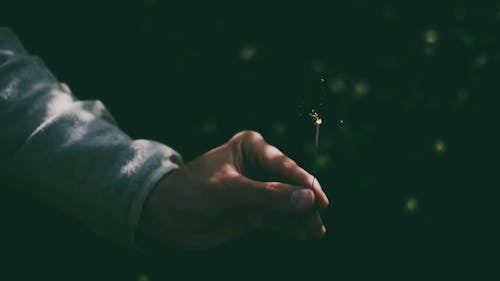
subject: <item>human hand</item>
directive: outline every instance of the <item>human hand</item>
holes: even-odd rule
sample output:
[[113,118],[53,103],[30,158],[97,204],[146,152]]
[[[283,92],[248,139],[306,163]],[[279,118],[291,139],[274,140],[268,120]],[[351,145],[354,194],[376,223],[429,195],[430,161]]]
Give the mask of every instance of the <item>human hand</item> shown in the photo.
[[[140,240],[155,241],[166,247],[191,250],[205,249],[217,246],[230,239],[262,226],[300,238],[321,237],[326,231],[316,209],[328,206],[328,199],[316,179],[312,188],[313,177],[275,147],[268,144],[258,132],[244,131],[235,135],[226,143],[209,151],[198,158],[174,171],[162,179],[151,193],[146,201],[139,225],[138,233]],[[263,182],[249,178],[250,171],[262,171],[271,178],[279,178],[280,182]]]

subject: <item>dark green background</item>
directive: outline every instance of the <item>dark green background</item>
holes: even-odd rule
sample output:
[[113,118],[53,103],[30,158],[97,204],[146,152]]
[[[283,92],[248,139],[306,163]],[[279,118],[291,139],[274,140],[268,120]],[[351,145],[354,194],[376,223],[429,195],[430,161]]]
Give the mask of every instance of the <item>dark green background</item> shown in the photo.
[[[494,142],[482,133],[495,133],[497,127],[486,124],[495,119],[492,99],[498,92],[500,1],[435,1],[430,3],[402,1],[330,1],[326,3],[279,4],[244,2],[222,5],[153,0],[136,1],[18,1],[14,4],[0,4],[0,24],[12,27],[31,52],[42,57],[59,79],[67,83],[78,98],[102,100],[125,131],[135,138],[146,138],[164,142],[181,152],[187,161],[224,141],[241,129],[258,130],[270,141],[311,171],[314,166],[311,147],[314,127],[304,115],[320,98],[320,77],[326,77],[325,106],[321,109],[325,122],[321,129],[318,177],[334,204],[323,212],[328,233],[322,241],[298,242],[261,233],[252,234],[218,249],[203,253],[171,253],[149,256],[121,252],[82,229],[74,222],[16,194],[5,197],[3,208],[6,224],[3,241],[7,272],[18,277],[48,276],[63,280],[136,280],[143,272],[152,280],[217,277],[267,279],[268,274],[282,279],[304,276],[338,279],[430,279],[489,275],[487,269],[494,264],[492,245],[488,242],[496,223],[487,217],[493,214],[494,197],[486,195],[497,188],[485,178],[494,169],[492,151]],[[416,202],[416,208],[408,208],[408,202]]]

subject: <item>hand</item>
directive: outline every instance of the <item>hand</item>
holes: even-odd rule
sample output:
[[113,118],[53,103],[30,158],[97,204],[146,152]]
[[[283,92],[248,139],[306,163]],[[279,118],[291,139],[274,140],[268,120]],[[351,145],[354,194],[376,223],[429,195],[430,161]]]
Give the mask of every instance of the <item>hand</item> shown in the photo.
[[[312,189],[313,177],[275,147],[266,143],[261,135],[252,131],[244,131],[237,134],[226,143],[213,149],[191,162],[172,172],[161,180],[146,200],[139,226],[138,234],[141,239],[158,242],[166,247],[193,250],[211,248],[263,225],[298,238],[319,237],[323,236],[326,230],[317,211],[317,207],[327,207],[328,200],[317,179]],[[281,182],[262,182],[247,177],[251,172],[256,170],[273,178],[279,178]]]

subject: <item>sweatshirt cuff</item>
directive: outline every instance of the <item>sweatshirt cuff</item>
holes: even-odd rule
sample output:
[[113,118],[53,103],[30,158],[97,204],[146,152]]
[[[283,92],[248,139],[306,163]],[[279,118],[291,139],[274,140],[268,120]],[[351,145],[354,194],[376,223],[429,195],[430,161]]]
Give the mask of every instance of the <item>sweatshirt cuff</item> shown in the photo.
[[134,204],[131,210],[130,219],[129,230],[130,228],[129,235],[127,245],[133,250],[143,253],[147,253],[151,252],[151,249],[147,249],[144,245],[140,245],[138,239],[138,229],[140,220],[147,200],[154,188],[156,188],[161,179],[167,176],[179,167],[179,165],[170,161],[166,161],[161,165],[151,172],[151,175],[142,187],[141,192],[137,196]]

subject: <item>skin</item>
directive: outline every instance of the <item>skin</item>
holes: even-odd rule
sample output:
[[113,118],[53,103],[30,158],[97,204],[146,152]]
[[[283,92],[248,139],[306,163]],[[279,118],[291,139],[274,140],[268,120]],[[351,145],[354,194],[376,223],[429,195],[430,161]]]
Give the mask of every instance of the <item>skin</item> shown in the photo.
[[[172,172],[162,179],[151,193],[146,201],[139,225],[138,238],[145,243],[184,250],[201,250],[215,247],[227,241],[260,227],[264,227],[299,239],[320,238],[327,232],[317,210],[330,204],[317,179],[311,189],[313,177],[275,147],[268,144],[259,133],[252,131],[244,131],[237,134],[224,144],[211,150],[189,163]],[[262,176],[280,181],[263,181],[250,178],[256,173]]]

